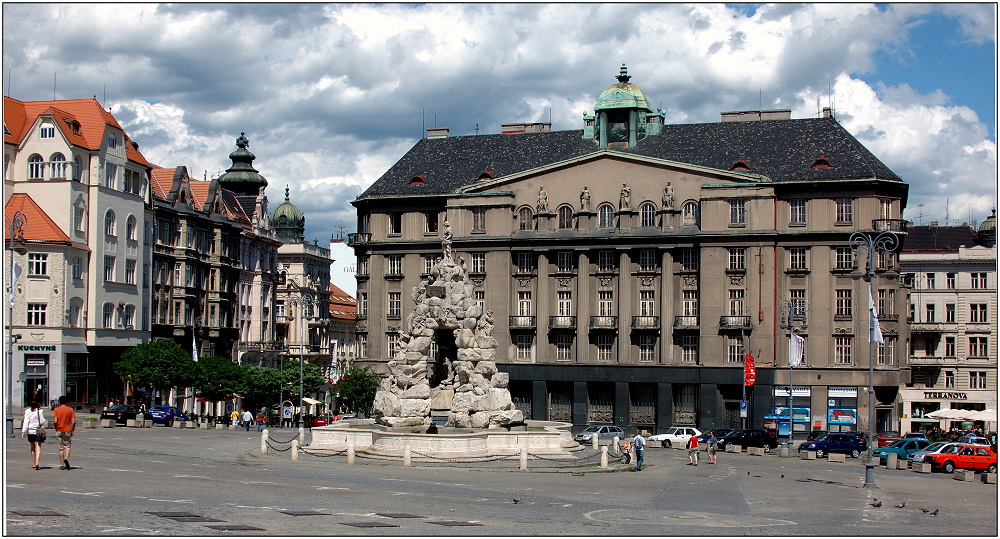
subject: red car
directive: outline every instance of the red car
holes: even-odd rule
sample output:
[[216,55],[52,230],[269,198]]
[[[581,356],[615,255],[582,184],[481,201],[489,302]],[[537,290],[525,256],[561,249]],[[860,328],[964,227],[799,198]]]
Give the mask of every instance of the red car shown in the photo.
[[932,470],[942,470],[947,473],[952,473],[955,469],[978,470],[984,470],[989,473],[995,473],[997,469],[997,454],[988,447],[960,444],[960,449],[953,453],[945,454],[928,454],[923,460],[932,464]]
[[330,421],[329,416],[318,416],[313,419],[312,425],[313,427],[320,426],[324,426],[329,425]]
[[898,431],[884,431],[879,433],[877,438],[878,442],[877,447],[883,447],[887,446],[900,439],[901,439],[900,432]]

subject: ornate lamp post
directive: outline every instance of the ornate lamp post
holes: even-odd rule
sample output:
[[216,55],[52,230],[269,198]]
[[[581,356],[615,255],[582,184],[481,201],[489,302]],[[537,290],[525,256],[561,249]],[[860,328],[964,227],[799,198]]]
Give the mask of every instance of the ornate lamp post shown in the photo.
[[[788,329],[790,333],[789,360],[789,382],[788,405],[789,428],[788,451],[790,456],[794,451],[794,403],[793,394],[794,390],[793,379],[793,368],[801,358],[801,353],[793,354],[792,350],[800,328],[805,330],[808,326],[805,322],[805,315],[809,307],[808,301],[801,299],[779,301],[779,307],[783,315],[779,325],[783,329]],[[794,325],[797,319],[803,322],[798,326]]]
[[299,389],[299,427],[301,431],[304,422],[303,406],[304,398],[303,388],[304,366],[304,352],[305,342],[304,327],[306,318],[305,307],[313,305],[314,297],[310,294],[303,294],[296,298],[290,298],[289,303],[297,307],[299,331],[300,370]]
[[7,388],[6,411],[6,433],[8,437],[14,437],[13,426],[12,392],[13,386],[13,348],[15,341],[13,330],[14,284],[17,278],[15,274],[14,255],[14,250],[23,255],[26,251],[22,246],[15,248],[14,242],[23,242],[23,233],[28,221],[24,215],[19,209],[10,217],[5,217],[5,223],[7,227],[7,233],[8,244],[6,248],[10,251],[9,260],[10,271],[8,284],[9,302],[7,322],[8,322],[8,345],[6,357]]
[[849,239],[850,247],[856,256],[864,249],[867,253],[867,265],[864,273],[860,273],[856,267],[854,276],[861,278],[868,283],[869,299],[868,317],[869,321],[869,361],[868,412],[867,455],[864,488],[875,488],[873,452],[875,413],[874,378],[874,356],[876,338],[881,341],[880,335],[876,337],[876,328],[877,320],[872,302],[875,272],[875,252],[890,253],[896,251],[899,245],[899,239],[893,232],[885,231],[880,233],[872,232],[854,232]]

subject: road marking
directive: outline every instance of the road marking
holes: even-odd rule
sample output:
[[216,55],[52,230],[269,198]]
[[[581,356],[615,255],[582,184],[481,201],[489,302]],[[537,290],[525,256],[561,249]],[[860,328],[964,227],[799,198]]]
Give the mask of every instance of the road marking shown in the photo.
[[193,478],[208,479],[212,479],[210,478],[205,476],[193,475],[179,474],[181,475],[175,475],[172,477],[177,478]]
[[102,529],[108,532],[112,532],[133,531],[141,532],[147,534],[162,534],[163,532],[159,530],[154,530],[138,528],[126,527],[118,527],[98,526],[98,528]]
[[10,488],[24,488],[28,485],[24,484],[8,484],[7,486]]
[[318,486],[313,487],[318,490],[350,490],[349,488],[345,487],[334,487]]
[[82,492],[60,491],[61,493],[73,495],[80,495],[98,497],[102,496],[103,492],[94,492],[86,493]]
[[112,468],[108,471],[119,472],[138,473],[142,473],[145,471],[141,470],[136,470],[120,469],[116,469]]

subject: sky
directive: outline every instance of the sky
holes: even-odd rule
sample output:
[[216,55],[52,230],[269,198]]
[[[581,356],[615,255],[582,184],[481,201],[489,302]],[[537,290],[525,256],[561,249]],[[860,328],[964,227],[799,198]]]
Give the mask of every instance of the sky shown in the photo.
[[790,108],[793,118],[816,118],[820,107],[832,106],[841,124],[911,186],[904,218],[919,224],[980,224],[997,205],[996,12],[995,4],[546,4],[542,3],[352,4],[152,4],[3,4],[3,93],[23,101],[96,97],[112,112],[151,163],[170,168],[185,165],[194,177],[214,177],[230,167],[236,138],[245,131],[257,168],[267,180],[271,211],[283,201],[286,185],[292,202],[306,215],[306,239],[325,245],[330,238],[356,230],[355,199],[423,136],[425,127],[449,127],[452,136],[499,133],[501,123],[551,121],[553,131],[582,129],[582,113],[591,111],[601,91],[615,82],[621,63],[654,105],[665,108],[667,123],[718,122],[723,111]]

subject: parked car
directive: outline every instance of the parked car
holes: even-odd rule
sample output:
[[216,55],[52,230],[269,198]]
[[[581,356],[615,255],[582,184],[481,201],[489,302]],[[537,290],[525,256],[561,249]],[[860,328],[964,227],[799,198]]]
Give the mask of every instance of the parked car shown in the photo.
[[692,436],[701,436],[702,432],[696,428],[692,427],[686,427],[676,426],[671,428],[666,432],[650,436],[647,441],[650,443],[658,443],[665,448],[675,447],[684,448]]
[[927,439],[927,437],[925,433],[921,432],[908,432],[902,437],[905,438],[920,438]]
[[997,454],[987,447],[962,444],[958,444],[957,452],[931,454],[924,456],[924,462],[930,463],[933,470],[941,470],[947,473],[951,473],[957,468],[971,470],[984,470],[989,473],[995,473],[997,469]]
[[320,415],[322,416],[316,416],[313,420],[311,425],[312,427],[329,425],[330,421],[330,416]]
[[846,433],[829,433],[814,440],[801,443],[798,449],[800,451],[815,451],[817,457],[822,457],[830,453],[841,453],[848,454],[854,458],[860,457],[861,452],[866,451],[866,445],[864,441],[857,437]]
[[918,451],[925,449],[931,445],[930,441],[926,439],[914,438],[902,438],[887,446],[876,449],[872,452],[873,458],[886,459],[888,454],[896,454],[899,459],[907,459],[909,455]]
[[973,435],[965,435],[958,438],[957,442],[960,443],[972,445],[984,446],[988,447],[993,446],[987,438]]
[[924,449],[912,453],[907,456],[907,459],[910,464],[924,462],[925,456],[932,454],[956,452],[962,447],[956,442],[941,441],[933,443]]
[[902,437],[899,431],[891,430],[887,430],[889,431],[884,431],[878,434],[877,439],[877,447],[885,447],[890,445],[896,441],[902,438]]
[[151,420],[154,424],[159,423],[168,427],[172,426],[174,421],[188,421],[188,416],[184,414],[176,407],[164,405],[153,405],[145,413],[145,418]]
[[620,441],[624,439],[624,431],[619,427],[611,425],[592,425],[576,435],[575,440],[582,444],[587,444],[592,443],[593,436],[598,436],[598,444],[608,444],[612,443],[615,436],[619,437]]
[[118,423],[125,423],[131,419],[136,419],[141,412],[137,406],[121,404],[112,407],[101,412],[100,419],[113,419]]
[[701,434],[698,438],[699,438],[699,442],[708,442],[710,438],[714,436],[716,439],[720,439],[728,434],[733,432],[735,429],[725,428],[716,428],[718,429],[713,429],[706,433]]
[[815,431],[811,431],[807,437],[807,441],[810,441],[815,439],[823,435],[827,434],[827,431],[823,430],[813,430]]
[[778,442],[776,437],[761,429],[745,429],[743,430],[737,430],[720,439],[718,443],[718,449],[725,450],[728,445],[733,444],[739,445],[744,448],[749,447],[762,447],[766,453],[778,447]]

